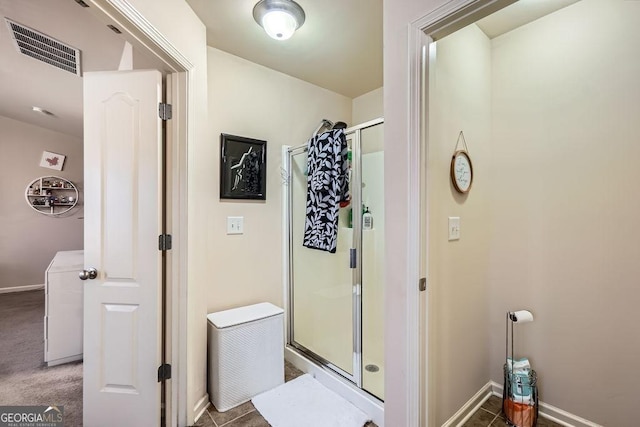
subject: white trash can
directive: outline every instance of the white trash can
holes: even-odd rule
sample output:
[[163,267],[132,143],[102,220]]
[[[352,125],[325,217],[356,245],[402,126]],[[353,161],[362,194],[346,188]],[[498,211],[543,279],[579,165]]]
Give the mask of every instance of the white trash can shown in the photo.
[[262,303],[208,314],[208,341],[209,391],[211,401],[219,412],[223,412],[250,400],[254,396],[284,383],[284,310],[270,303]]

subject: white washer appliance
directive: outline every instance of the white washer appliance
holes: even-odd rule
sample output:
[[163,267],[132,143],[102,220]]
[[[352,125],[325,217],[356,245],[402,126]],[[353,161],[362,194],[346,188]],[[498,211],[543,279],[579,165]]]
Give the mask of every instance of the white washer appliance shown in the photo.
[[64,251],[57,252],[47,269],[45,275],[45,306],[44,329],[45,342],[44,351],[44,360],[48,366],[52,366],[83,359],[83,283],[77,274],[84,269],[84,250]]

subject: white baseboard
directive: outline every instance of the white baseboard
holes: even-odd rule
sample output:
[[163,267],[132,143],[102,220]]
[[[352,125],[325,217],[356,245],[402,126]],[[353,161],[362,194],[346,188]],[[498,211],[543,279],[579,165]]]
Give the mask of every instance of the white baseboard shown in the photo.
[[9,287],[4,287],[0,288],[0,294],[7,293],[19,292],[37,290],[44,289],[45,284],[37,284],[35,285],[28,285]]
[[207,408],[210,403],[208,394],[205,394],[196,404],[193,409],[193,411],[195,414],[194,420],[196,421],[203,415]]
[[45,357],[45,363],[46,361],[48,367],[58,366],[59,365],[64,364],[75,361],[82,360],[83,360],[83,355],[82,353],[80,354],[71,356],[57,359],[51,361],[47,361],[46,358],[46,354]]
[[462,426],[482,405],[485,401],[489,399],[493,393],[492,390],[492,382],[488,382],[448,420],[441,426],[444,427]]
[[[596,423],[595,423],[546,403],[542,402],[539,402],[539,415],[566,427],[604,427]],[[491,381],[491,387],[493,394],[501,398],[503,394],[503,386],[495,382]]]

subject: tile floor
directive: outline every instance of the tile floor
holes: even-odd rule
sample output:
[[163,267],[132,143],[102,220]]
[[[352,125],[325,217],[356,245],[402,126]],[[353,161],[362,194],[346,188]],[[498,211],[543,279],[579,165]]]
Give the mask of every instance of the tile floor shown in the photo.
[[[269,423],[263,418],[250,401],[223,413],[218,412],[214,406],[210,404],[205,412],[199,419],[195,425],[197,427],[270,427]],[[289,381],[303,374],[303,373],[288,362],[285,362],[285,381]],[[378,427],[375,423],[369,422],[363,427]]]
[[[502,403],[502,399],[496,396],[491,396],[482,406],[464,425],[464,427],[490,427],[505,426],[506,424],[505,418],[501,411]],[[562,427],[561,425],[542,417],[538,417],[537,427]]]

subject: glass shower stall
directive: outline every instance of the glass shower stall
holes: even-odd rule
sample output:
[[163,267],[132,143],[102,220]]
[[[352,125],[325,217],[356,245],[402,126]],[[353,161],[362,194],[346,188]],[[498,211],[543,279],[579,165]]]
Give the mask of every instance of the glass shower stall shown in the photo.
[[384,270],[384,180],[383,118],[345,129],[350,153],[349,190],[351,197],[349,205],[341,208],[339,214],[338,240],[336,254],[306,248],[302,245],[306,210],[307,182],[307,160],[306,145],[285,149],[283,156],[285,179],[285,273],[287,308],[287,344],[313,361],[343,377],[380,400],[384,400],[384,336],[383,332]]

